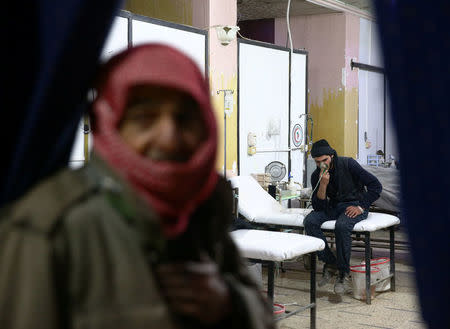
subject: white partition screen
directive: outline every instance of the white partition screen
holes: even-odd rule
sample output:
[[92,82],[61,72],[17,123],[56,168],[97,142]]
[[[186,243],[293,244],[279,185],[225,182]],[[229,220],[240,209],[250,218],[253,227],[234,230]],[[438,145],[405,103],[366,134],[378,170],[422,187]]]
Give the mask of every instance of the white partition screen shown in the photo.
[[[83,166],[85,159],[85,152],[84,154],[85,146],[84,121],[83,118],[79,123],[76,131],[75,140],[73,145],[69,162],[69,166],[74,169]],[[88,134],[88,146],[89,152],[92,147],[92,139],[91,134]]]
[[[104,62],[114,55],[128,47],[128,19],[124,17],[118,16],[114,20],[109,33],[107,37],[101,54],[100,61]],[[83,165],[85,161],[85,147],[87,146],[90,153],[93,143],[91,133],[87,133],[88,141],[87,145],[85,144],[84,123],[84,119],[82,118],[79,124],[76,132],[75,139],[72,149],[69,164],[70,168],[77,168]]]
[[306,92],[307,78],[306,74],[307,70],[307,53],[294,53],[292,58],[291,91],[291,142],[290,142],[292,151],[291,154],[291,173],[294,181],[299,183],[304,184],[305,153],[301,151],[300,146],[306,144],[306,118],[304,114],[306,114]]
[[111,57],[121,51],[126,49],[128,46],[128,19],[123,17],[115,17],[114,21],[104,45],[101,56],[101,62],[107,61]]
[[[284,164],[287,171],[288,163],[288,121],[289,69],[289,55],[287,51],[240,42],[239,47],[239,138],[240,142],[239,149],[239,155],[240,175],[247,175],[253,173],[264,173],[267,165],[273,161],[278,161]],[[256,135],[256,154],[248,155],[248,137],[250,133]]]
[[[297,146],[303,145],[305,140],[305,117],[300,115],[305,113],[306,97],[306,54],[294,53],[292,62],[291,99],[291,123],[289,123],[289,50],[285,48],[273,47],[251,42],[239,41],[239,170],[241,175],[247,175],[253,173],[264,173],[267,165],[274,161],[280,161],[286,168],[286,174],[282,180],[287,181],[289,172],[289,158],[291,154],[291,172],[295,181],[303,183],[304,153],[296,149],[292,134],[295,126],[297,133]],[[292,152],[289,152],[289,138],[291,138],[290,144]],[[250,147],[255,143],[256,147]],[[300,128],[296,127],[296,123]]]
[[182,30],[180,25],[168,23],[162,26],[160,22],[138,16],[132,18],[132,44],[137,45],[148,42],[157,42],[170,45],[182,51],[193,59],[198,65],[203,73],[206,74],[206,55],[207,51],[206,38],[206,32],[197,29],[185,27]]
[[[114,55],[128,47],[129,43],[128,37],[129,23],[131,21],[131,30],[132,40],[130,40],[132,45],[137,45],[148,42],[157,42],[170,45],[182,51],[192,58],[198,65],[205,75],[207,68],[206,60],[207,58],[207,32],[205,31],[176,24],[148,18],[143,16],[135,15],[128,13],[122,13],[115,18],[103,48],[100,60],[104,62]],[[85,144],[84,123],[82,119],[78,126],[69,164],[71,168],[76,168],[84,164],[85,158]],[[87,134],[89,138],[88,149],[90,151],[92,147],[92,139],[91,134]]]

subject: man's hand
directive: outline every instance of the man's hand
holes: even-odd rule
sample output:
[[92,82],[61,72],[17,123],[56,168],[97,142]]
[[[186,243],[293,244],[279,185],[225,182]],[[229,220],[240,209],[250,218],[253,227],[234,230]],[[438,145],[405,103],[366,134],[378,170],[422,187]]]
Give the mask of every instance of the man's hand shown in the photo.
[[317,192],[317,198],[321,200],[325,200],[326,198],[326,193],[328,182],[329,184],[330,175],[327,169],[322,175],[320,182],[319,188]]
[[363,213],[363,211],[361,211],[360,207],[356,206],[350,206],[346,208],[345,215],[351,218],[354,218]]
[[229,289],[219,272],[217,265],[208,258],[204,256],[201,262],[191,262],[162,264],[155,270],[162,285],[162,292],[167,298],[171,307],[177,312],[194,318],[206,325],[211,325],[219,322],[231,312],[231,299]]
[[329,183],[330,178],[330,174],[327,169],[323,174],[320,182],[320,185],[322,185],[326,187]]

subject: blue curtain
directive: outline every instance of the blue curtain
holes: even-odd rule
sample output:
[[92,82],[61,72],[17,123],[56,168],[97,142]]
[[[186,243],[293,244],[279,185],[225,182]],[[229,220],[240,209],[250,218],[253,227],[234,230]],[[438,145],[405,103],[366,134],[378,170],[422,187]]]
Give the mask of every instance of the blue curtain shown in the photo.
[[9,0],[3,7],[3,34],[7,36],[2,46],[3,60],[1,99],[3,128],[1,129],[2,153],[0,184],[0,206],[17,198],[39,180],[51,174],[67,164],[78,123],[86,106],[87,89],[94,75],[103,43],[121,1],[117,0],[71,0],[57,1],[45,0],[26,2]]
[[401,179],[404,214],[412,250],[412,255],[416,270],[416,278],[423,316],[430,328],[450,328],[450,273],[449,269],[450,255],[450,201],[449,197],[450,183],[450,109],[449,100],[450,90],[450,1],[446,0],[425,1],[421,0],[375,0],[375,4],[392,103],[393,118],[397,133],[400,152]]

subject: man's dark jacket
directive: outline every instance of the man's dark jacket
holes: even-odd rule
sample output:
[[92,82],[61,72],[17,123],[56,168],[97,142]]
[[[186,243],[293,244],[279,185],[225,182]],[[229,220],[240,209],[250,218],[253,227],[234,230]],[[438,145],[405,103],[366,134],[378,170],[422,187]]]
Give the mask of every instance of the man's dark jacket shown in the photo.
[[[361,167],[357,161],[349,157],[340,157],[335,153],[332,161],[332,165],[329,171],[330,175],[330,181],[327,187],[326,195],[327,197],[324,201],[317,198],[317,188],[313,194],[312,203],[314,210],[319,211],[326,211],[335,207],[338,203],[345,202],[357,202],[363,209],[368,210],[370,206],[375,200],[379,198],[382,188],[381,184],[376,177]],[[316,169],[311,176],[311,183],[314,189],[318,183],[321,172],[320,167]]]

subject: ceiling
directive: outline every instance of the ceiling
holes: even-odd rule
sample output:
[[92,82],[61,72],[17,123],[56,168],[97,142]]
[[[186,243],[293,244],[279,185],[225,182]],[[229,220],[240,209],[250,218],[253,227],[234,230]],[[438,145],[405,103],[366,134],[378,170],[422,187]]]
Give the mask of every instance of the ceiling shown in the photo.
[[[248,20],[284,17],[286,16],[287,6],[288,0],[237,0],[238,12],[238,20]],[[320,3],[324,3],[326,4],[320,5],[309,2],[306,0],[291,0],[290,16],[313,15],[332,13],[341,12],[341,10],[328,8],[326,5],[327,0],[321,0],[316,2]],[[359,11],[363,10],[369,14],[371,11],[371,0],[339,0],[341,1],[332,0],[333,3],[340,3],[349,8],[354,8]]]
[[368,12],[372,12],[373,8],[372,4],[372,0],[341,0],[341,2],[342,2],[360,9],[368,11]]

